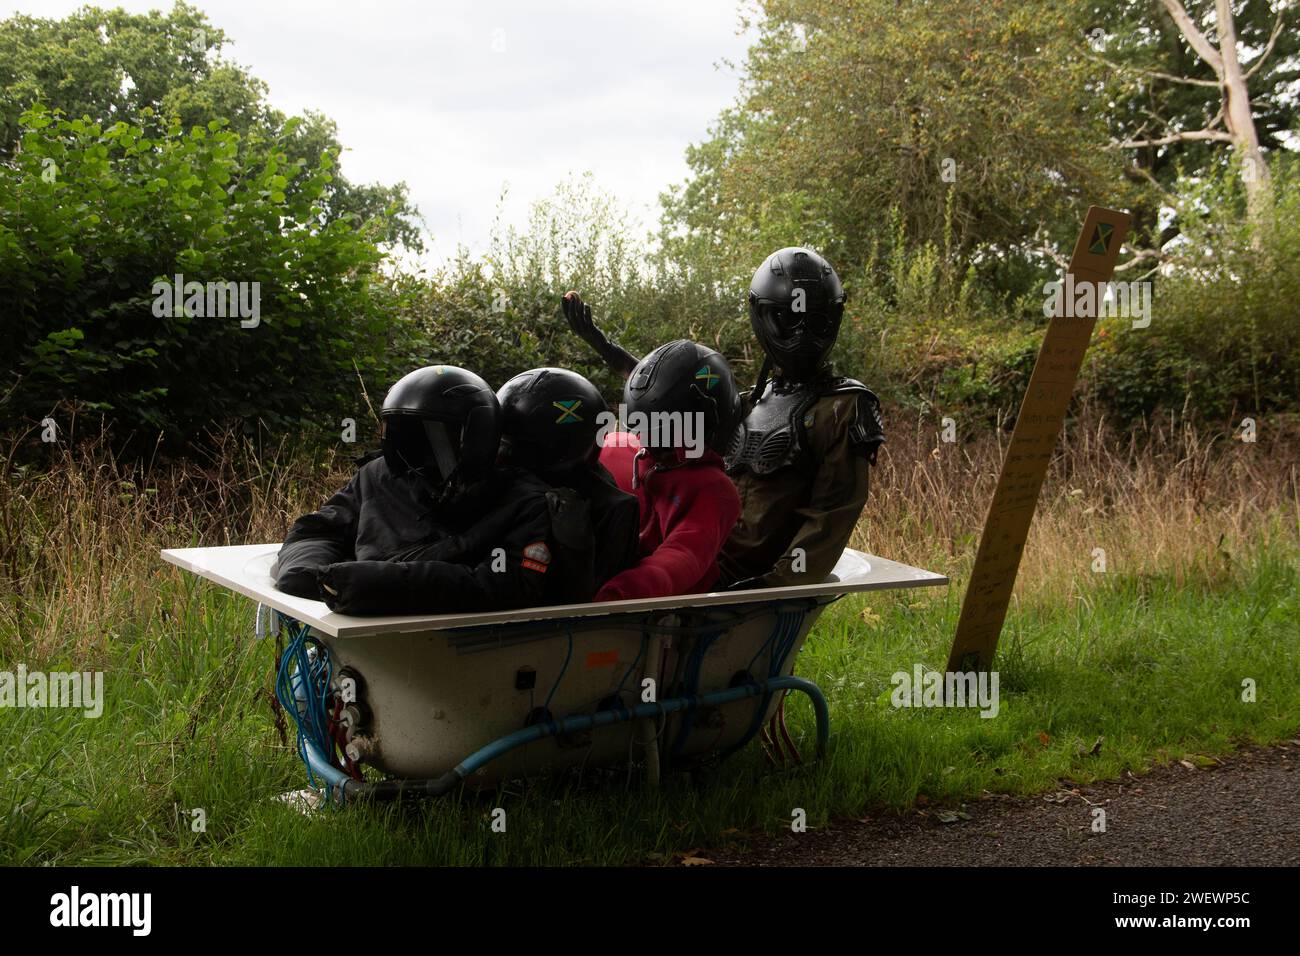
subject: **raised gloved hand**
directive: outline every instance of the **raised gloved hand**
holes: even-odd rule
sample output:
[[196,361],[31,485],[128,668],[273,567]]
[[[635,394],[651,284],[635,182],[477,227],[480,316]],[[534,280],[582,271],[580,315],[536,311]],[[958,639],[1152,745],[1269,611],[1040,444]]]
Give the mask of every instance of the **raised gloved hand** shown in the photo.
[[593,319],[590,305],[584,303],[577,291],[569,291],[562,297],[561,308],[565,318],[572,330],[595,351],[611,370],[626,378],[636,366],[638,360],[624,349],[609,340],[596,325]]

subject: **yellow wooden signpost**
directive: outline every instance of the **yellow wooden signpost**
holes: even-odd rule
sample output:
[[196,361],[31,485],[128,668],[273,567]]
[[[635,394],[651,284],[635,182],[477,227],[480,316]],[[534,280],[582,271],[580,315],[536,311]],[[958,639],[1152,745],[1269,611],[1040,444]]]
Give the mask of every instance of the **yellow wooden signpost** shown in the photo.
[[[1058,301],[1062,305],[1051,318],[1020,409],[984,527],[947,665],[949,673],[989,670],[1011,596],[1035,507],[1055,448],[1083,358],[1095,324],[1104,289],[1113,274],[1120,247],[1130,229],[1130,215],[1096,206],[1090,208],[1068,266],[1066,284]],[[1070,291],[1086,293],[1078,298],[1086,307],[1079,310]]]

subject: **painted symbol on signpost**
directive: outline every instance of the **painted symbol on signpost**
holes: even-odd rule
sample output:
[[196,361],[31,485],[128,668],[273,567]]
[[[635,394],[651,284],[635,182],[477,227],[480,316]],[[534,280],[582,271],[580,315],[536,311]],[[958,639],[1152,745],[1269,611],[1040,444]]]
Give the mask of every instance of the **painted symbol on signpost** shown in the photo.
[[1110,240],[1114,232],[1114,225],[1102,222],[1096,225],[1089,246],[1090,253],[1097,255],[1106,255],[1109,251]]

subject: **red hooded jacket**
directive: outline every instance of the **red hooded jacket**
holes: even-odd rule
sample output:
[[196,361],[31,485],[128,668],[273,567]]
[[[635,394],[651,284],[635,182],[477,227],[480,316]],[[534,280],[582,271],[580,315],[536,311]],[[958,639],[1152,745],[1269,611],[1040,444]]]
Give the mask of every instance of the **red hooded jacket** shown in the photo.
[[[707,592],[720,576],[716,558],[741,513],[740,499],[719,455],[707,449],[699,458],[686,458],[683,448],[678,450],[679,466],[659,467],[649,454],[636,458],[641,446],[634,434],[619,432],[608,435],[599,459],[624,491],[636,495],[640,506],[639,563],[612,578],[596,593],[595,602]],[[637,478],[634,489],[632,478],[634,466]]]

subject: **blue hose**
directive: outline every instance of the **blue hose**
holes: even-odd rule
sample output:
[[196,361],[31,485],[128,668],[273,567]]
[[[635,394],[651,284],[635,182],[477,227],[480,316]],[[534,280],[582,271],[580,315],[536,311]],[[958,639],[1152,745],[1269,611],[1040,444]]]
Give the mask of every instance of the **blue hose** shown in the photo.
[[[288,625],[289,641],[277,669],[276,694],[282,707],[292,715],[297,726],[297,747],[300,757],[307,768],[310,784],[317,789],[336,790],[347,777],[333,758],[335,746],[329,731],[328,701],[332,676],[332,666],[327,649],[320,641],[310,635],[309,627],[280,614],[281,620]],[[324,788],[317,780],[318,775],[324,782]]]
[[680,711],[693,712],[701,707],[722,705],[783,690],[795,690],[806,694],[812,702],[816,719],[818,754],[824,753],[829,737],[829,710],[824,696],[816,684],[804,678],[785,676],[705,694],[670,698],[621,710],[607,709],[592,714],[576,715],[552,722],[538,723],[499,738],[476,751],[450,771],[437,778],[418,780],[391,780],[368,784],[345,778],[340,786],[347,797],[364,800],[395,799],[405,796],[440,796],[449,792],[488,763],[518,748],[549,736],[565,735],[632,720],[657,717]]

